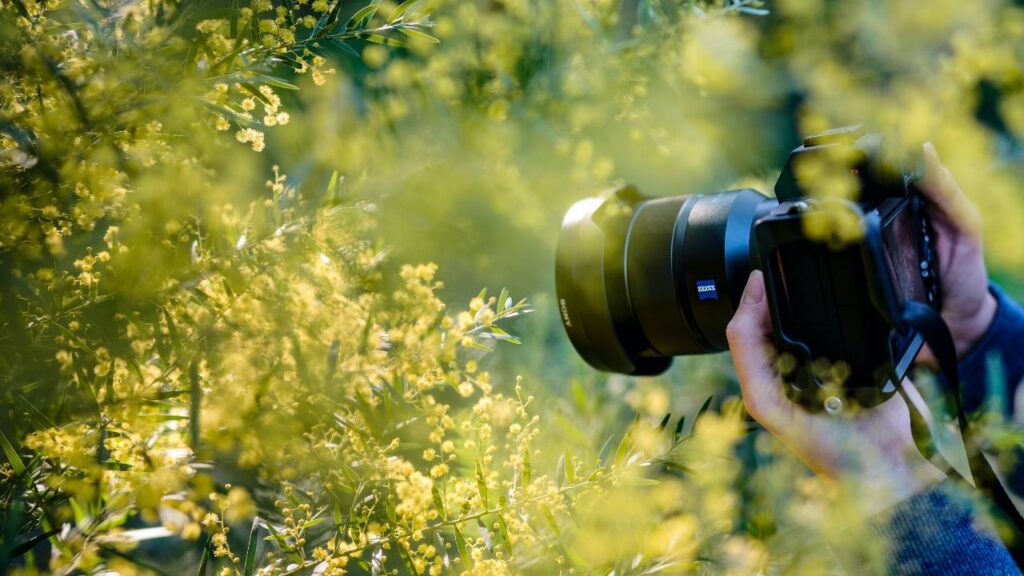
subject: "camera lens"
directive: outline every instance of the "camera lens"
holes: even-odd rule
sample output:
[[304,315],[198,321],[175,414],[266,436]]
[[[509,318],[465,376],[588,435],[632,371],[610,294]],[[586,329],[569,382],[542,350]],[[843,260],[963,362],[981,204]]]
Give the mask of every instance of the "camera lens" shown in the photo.
[[563,221],[556,254],[556,290],[562,321],[575,348],[590,365],[602,370],[637,375],[657,374],[668,368],[672,356],[718,352],[726,349],[725,328],[734,312],[749,273],[756,260],[750,235],[755,221],[777,203],[750,189],[704,195],[645,198],[630,186],[607,196],[583,199],[572,206]]

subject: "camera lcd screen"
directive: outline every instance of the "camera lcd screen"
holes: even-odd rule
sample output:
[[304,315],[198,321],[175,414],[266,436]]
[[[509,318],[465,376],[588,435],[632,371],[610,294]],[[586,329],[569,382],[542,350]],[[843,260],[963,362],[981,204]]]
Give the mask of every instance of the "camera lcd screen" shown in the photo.
[[917,235],[915,230],[916,222],[909,202],[904,201],[900,203],[883,228],[883,238],[886,258],[891,276],[893,287],[900,302],[911,300],[926,302],[926,291],[922,279],[921,260]]

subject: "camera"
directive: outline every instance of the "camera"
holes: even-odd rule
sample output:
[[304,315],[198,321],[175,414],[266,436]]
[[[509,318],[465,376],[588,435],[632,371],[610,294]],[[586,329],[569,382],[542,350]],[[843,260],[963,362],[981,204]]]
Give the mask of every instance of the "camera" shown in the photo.
[[[707,194],[649,197],[630,186],[574,203],[563,220],[556,252],[556,293],[562,322],[575,349],[595,369],[633,375],[655,375],[668,369],[673,356],[712,353],[727,350],[726,327],[738,305],[749,274],[754,269],[763,270],[779,369],[789,398],[813,410],[835,410],[847,403],[868,407],[890,398],[922,346],[923,338],[902,320],[901,311],[909,300],[940,309],[941,299],[933,232],[916,182],[921,174],[918,164],[902,160],[883,136],[854,125],[808,137],[790,153],[776,183],[774,199],[750,188]],[[848,195],[825,193],[838,182],[845,183]]]

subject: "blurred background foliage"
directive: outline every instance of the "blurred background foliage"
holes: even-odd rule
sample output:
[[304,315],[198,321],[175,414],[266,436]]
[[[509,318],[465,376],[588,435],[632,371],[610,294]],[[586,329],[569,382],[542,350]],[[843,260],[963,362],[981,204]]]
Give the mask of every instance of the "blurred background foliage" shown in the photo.
[[0,328],[1,562],[19,573],[381,574],[388,573],[832,573],[837,571],[835,537],[875,551],[852,507],[826,498],[824,487],[742,414],[731,366],[724,356],[679,359],[667,376],[636,380],[596,373],[579,361],[562,332],[553,300],[553,251],[561,216],[573,201],[628,181],[650,195],[706,193],[747,185],[767,192],[798,136],[856,122],[895,136],[909,151],[930,139],[985,217],[987,252],[993,276],[1017,295],[1024,294],[1024,212],[1019,137],[1024,131],[1024,11],[1016,2],[935,0],[925,3],[815,0],[431,0],[407,1],[0,0]]

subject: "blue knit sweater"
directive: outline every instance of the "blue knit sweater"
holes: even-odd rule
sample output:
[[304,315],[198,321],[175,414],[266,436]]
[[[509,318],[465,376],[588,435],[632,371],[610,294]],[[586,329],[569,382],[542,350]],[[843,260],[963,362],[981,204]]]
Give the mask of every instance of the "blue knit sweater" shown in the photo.
[[[1020,575],[1020,571],[1001,542],[992,534],[979,526],[970,503],[958,496],[947,482],[902,502],[891,511],[884,529],[891,543],[889,567],[892,574],[905,575]],[[1024,375],[1024,310],[996,287],[991,288],[999,304],[994,321],[983,337],[960,363],[964,408],[972,412],[987,402],[987,408],[1001,411],[1010,417],[1014,409],[1014,397]],[[1024,494],[1024,467],[1019,466],[1007,474],[1008,485],[1018,494]]]

